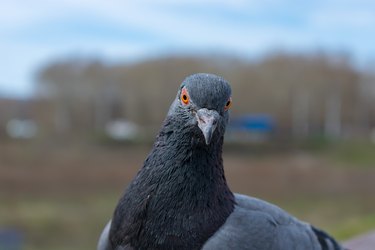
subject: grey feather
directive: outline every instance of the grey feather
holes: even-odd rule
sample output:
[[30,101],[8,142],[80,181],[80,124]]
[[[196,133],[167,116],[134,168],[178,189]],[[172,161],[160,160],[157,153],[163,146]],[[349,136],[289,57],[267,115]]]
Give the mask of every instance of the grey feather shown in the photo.
[[[203,246],[202,250],[224,250],[231,249],[254,250],[301,250],[344,249],[340,247],[335,247],[335,243],[327,239],[327,246],[323,248],[310,224],[301,221],[292,216],[280,208],[272,204],[262,200],[240,194],[235,194],[236,205],[234,211],[227,219],[225,223]],[[112,250],[108,246],[108,237],[110,222],[106,226],[100,238],[97,250]],[[126,250],[120,247],[115,250]]]
[[[231,90],[229,83],[222,78],[211,74],[196,74],[186,78],[179,88],[176,98],[172,104],[159,134],[153,147],[143,166],[120,199],[112,218],[103,231],[98,244],[98,250],[164,249],[194,250],[199,249],[209,250],[232,249],[257,250],[339,250],[343,248],[325,232],[295,218],[280,208],[262,200],[231,192],[226,182],[223,166],[222,155],[223,138],[229,115],[226,103],[230,100]],[[188,102],[182,102],[179,96],[183,96],[186,90],[190,98]]]
[[97,250],[133,250],[130,247],[126,248],[119,246],[114,249],[110,246],[109,239],[109,235],[111,224],[111,219],[106,225],[101,234],[97,245]]
[[109,221],[106,225],[101,234],[97,245],[97,250],[110,250],[108,238],[109,234],[110,227],[111,225],[111,221]]
[[203,248],[204,250],[219,249],[243,249],[251,250],[255,249],[274,250],[272,249],[298,250],[302,249],[307,250],[322,250],[316,236],[308,223],[301,222],[278,207],[262,200],[243,195],[236,194],[235,199],[237,203],[233,212],[227,219],[225,223],[206,243]]

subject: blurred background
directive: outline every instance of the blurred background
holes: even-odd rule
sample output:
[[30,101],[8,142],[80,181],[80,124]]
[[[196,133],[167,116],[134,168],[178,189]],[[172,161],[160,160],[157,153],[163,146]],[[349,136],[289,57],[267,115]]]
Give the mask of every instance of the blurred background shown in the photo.
[[325,229],[342,241],[375,228],[375,14],[375,2],[367,0],[294,2],[289,0],[269,1],[220,0],[188,1],[120,1],[74,0],[55,1],[41,0],[27,1],[14,0],[1,3],[0,16],[0,249],[94,249],[101,230],[110,217],[122,192],[142,164],[181,82],[191,73],[208,72],[222,76],[232,83],[233,99],[230,124],[227,130],[224,157],[227,179],[232,190],[261,198],[277,204],[298,217]]

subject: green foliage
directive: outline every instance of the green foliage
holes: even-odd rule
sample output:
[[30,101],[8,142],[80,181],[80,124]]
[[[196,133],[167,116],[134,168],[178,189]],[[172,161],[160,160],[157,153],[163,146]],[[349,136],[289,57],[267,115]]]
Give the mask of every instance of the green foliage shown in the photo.
[[334,232],[338,239],[344,240],[349,238],[355,235],[359,235],[360,234],[365,233],[371,230],[374,230],[375,226],[375,213],[370,213],[372,214],[358,215],[353,215],[349,218],[348,218],[340,224],[337,227],[334,231]]
[[[102,229],[112,213],[118,197],[113,194],[103,193],[93,195],[71,195],[65,198],[57,197],[32,197],[28,195],[23,195],[12,201],[5,197],[0,198],[7,201],[0,208],[0,223],[2,226],[11,225],[15,225],[25,233],[26,237],[26,250],[45,250],[49,249],[58,250],[78,249],[83,250],[95,249],[97,241]],[[340,240],[345,240],[358,234],[363,233],[371,229],[375,228],[375,213],[361,213],[364,207],[356,205],[357,200],[353,199],[351,203],[350,201],[341,199],[330,200],[325,197],[317,197],[310,199],[300,196],[301,197],[288,198],[284,197],[281,202],[273,201],[298,217],[325,229]],[[343,210],[342,206],[347,206]]]
[[321,152],[325,150],[326,150],[334,145],[334,141],[330,140],[326,137],[322,135],[315,135],[317,136],[312,136],[310,137],[306,140],[299,142],[297,142],[297,148],[299,148],[314,152]]
[[[138,144],[123,147],[101,146],[88,146],[84,144],[55,145],[39,143],[4,143],[0,144],[0,226],[19,229],[25,236],[25,250],[61,250],[76,249],[85,250],[94,249],[102,229],[111,216],[119,197],[128,183],[137,172],[151,147]],[[375,228],[375,215],[374,184],[375,168],[366,168],[360,166],[371,166],[373,145],[366,143],[343,142],[329,143],[318,141],[316,150],[307,150],[301,155],[288,152],[278,152],[270,146],[264,150],[236,145],[227,145],[224,157],[227,179],[233,191],[260,197],[278,205],[299,218],[324,229],[340,240],[345,240]],[[365,160],[346,160],[350,154],[363,156]]]
[[351,141],[347,142],[337,145],[332,151],[332,157],[340,163],[344,163],[348,165],[360,167],[360,166],[369,167],[375,167],[375,145],[374,143],[359,141],[361,142]]
[[53,197],[32,197],[29,195],[22,195],[11,200],[9,198],[1,197],[2,200],[8,201],[2,204],[0,211],[0,223],[2,227],[7,226],[16,227],[26,235],[26,243],[25,250],[37,249],[41,250],[54,249],[77,249],[84,250],[95,249],[97,240],[101,231],[112,212],[112,210],[117,201],[117,197],[111,196],[106,194],[95,196],[87,197],[87,195],[76,195],[72,194],[69,198]]
[[329,139],[323,136],[315,136],[303,141],[299,141],[294,145],[295,149],[305,150],[316,155],[316,157],[325,157],[332,161],[337,165],[349,167],[375,168],[375,144],[367,140],[335,140]]

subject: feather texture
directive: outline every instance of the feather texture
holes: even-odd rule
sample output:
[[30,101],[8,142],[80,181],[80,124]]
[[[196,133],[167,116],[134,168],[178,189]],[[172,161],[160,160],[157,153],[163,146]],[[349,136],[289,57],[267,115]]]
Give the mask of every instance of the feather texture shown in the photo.
[[[222,156],[222,149],[225,129],[228,121],[228,112],[226,106],[231,94],[230,86],[223,78],[208,74],[196,74],[185,79],[181,86],[164,122],[151,151],[137,175],[130,184],[121,198],[110,221],[105,228],[99,240],[98,250],[153,249],[184,249],[189,250],[200,249],[209,250],[213,249],[286,250],[331,250],[343,249],[328,234],[310,225],[295,218],[276,206],[261,200],[238,194],[232,194],[225,179]],[[190,96],[189,102],[179,100],[182,88]]]

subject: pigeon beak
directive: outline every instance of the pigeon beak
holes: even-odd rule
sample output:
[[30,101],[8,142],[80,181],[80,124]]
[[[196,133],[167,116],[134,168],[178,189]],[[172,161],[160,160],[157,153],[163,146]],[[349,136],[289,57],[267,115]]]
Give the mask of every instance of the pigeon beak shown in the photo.
[[196,116],[198,124],[198,128],[199,127],[203,134],[205,139],[206,145],[209,145],[211,141],[212,137],[213,134],[217,126],[217,122],[220,116],[217,111],[211,110],[205,109],[207,108],[202,108],[197,111]]

